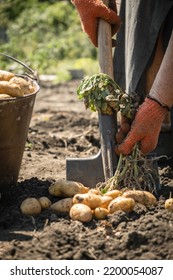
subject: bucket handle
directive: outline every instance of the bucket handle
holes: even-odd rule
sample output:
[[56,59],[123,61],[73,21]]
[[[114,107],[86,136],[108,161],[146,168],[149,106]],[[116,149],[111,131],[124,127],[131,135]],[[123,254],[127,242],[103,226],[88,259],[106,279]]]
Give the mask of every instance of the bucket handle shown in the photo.
[[[29,74],[26,72],[25,71],[25,75],[33,80],[34,80],[38,83],[39,82],[39,78],[38,73],[36,70],[34,70],[28,66],[28,65],[17,59],[12,56],[8,55],[4,53],[0,53],[0,55],[2,55],[8,58],[9,58],[14,61],[25,67],[31,74]],[[20,76],[22,76],[21,74]]]

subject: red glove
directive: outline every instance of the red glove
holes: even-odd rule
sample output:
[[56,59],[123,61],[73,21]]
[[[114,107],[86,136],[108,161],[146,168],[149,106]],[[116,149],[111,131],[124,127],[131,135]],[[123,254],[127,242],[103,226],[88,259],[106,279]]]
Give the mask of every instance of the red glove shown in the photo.
[[116,135],[116,140],[118,144],[122,143],[128,132],[130,131],[131,123],[129,119],[123,116],[121,116],[120,125],[120,127]]
[[154,150],[157,145],[159,135],[162,123],[168,110],[160,104],[156,101],[149,98],[146,98],[143,104],[140,106],[135,118],[134,122],[132,124],[131,129],[124,141],[123,143],[116,147],[116,151],[119,155],[121,153],[125,155],[130,154],[134,146],[137,142],[140,142],[140,149],[143,154],[146,154]]
[[[93,44],[97,47],[98,45],[97,30],[98,32],[98,19],[100,18],[106,21],[112,25],[112,35],[114,35],[118,30],[122,21],[120,19],[116,12],[109,8],[100,0],[72,0],[71,2],[73,3],[78,11],[79,15],[80,15],[81,23],[83,29],[88,35]],[[110,1],[115,3],[113,4],[115,5],[111,5],[111,9],[114,6],[115,11],[116,9],[116,5],[115,1]]]

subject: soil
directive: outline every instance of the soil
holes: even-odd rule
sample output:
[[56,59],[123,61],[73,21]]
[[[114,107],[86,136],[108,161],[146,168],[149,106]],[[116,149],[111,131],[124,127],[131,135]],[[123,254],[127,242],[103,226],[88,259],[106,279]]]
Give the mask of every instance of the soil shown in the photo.
[[85,109],[82,101],[77,100],[76,91],[79,81],[74,80],[67,83],[48,87],[42,86],[37,96],[22,162],[18,183],[6,189],[1,191],[0,210],[0,259],[9,260],[39,259],[44,260],[102,260],[106,259],[135,260],[156,260],[163,259],[168,260],[173,259],[173,213],[164,209],[164,202],[173,191],[173,178],[172,159],[159,162],[159,168],[161,188],[158,194],[158,201],[157,206],[147,207],[136,206],[134,210],[130,213],[119,211],[111,215],[105,220],[100,221],[93,219],[89,224],[71,220],[68,215],[56,214],[47,209],[36,217],[24,216],[20,211],[20,204],[25,198],[47,196],[53,202],[59,200],[48,193],[48,188],[51,183],[59,179],[66,179],[66,157],[83,157],[96,154],[100,148],[97,114]]

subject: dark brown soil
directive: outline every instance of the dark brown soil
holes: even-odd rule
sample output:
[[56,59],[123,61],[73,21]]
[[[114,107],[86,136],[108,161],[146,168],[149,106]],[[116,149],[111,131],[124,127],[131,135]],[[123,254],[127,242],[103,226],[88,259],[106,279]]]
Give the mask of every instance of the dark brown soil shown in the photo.
[[64,216],[51,213],[50,210],[45,210],[38,216],[33,218],[22,215],[20,211],[20,204],[27,197],[33,197],[48,196],[52,202],[58,200],[48,194],[48,187],[54,180],[66,178],[66,157],[81,157],[96,154],[100,147],[98,127],[97,114],[85,110],[83,103],[76,99],[76,89],[79,81],[72,81],[66,84],[41,89],[37,96],[19,177],[17,185],[1,191],[0,210],[0,259],[9,260],[13,259],[17,260],[28,259],[41,260],[54,259],[69,259],[84,260],[95,259],[99,260],[108,259],[124,259],[128,260],[143,259],[163,259],[167,260],[173,259],[173,213],[169,212],[164,209],[164,201],[173,191],[173,181],[172,160],[161,162],[159,169],[161,185],[161,189],[158,194],[158,206],[147,208],[136,207],[134,211],[128,214],[121,211],[115,213],[109,216],[107,220],[99,221],[93,219],[91,222],[84,224],[80,222],[71,220],[68,215]]

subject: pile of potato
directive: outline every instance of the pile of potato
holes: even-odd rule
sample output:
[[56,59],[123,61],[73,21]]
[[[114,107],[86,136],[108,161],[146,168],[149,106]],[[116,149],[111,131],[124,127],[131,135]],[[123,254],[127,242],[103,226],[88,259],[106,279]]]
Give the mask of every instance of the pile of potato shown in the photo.
[[121,210],[127,212],[131,212],[134,208],[136,203],[140,203],[147,206],[152,205],[156,205],[157,201],[153,194],[145,191],[135,191],[130,190],[128,191],[122,192],[118,190],[113,190],[103,194],[97,189],[91,189],[87,188],[80,183],[77,182],[60,180],[51,185],[49,188],[49,194],[60,197],[64,197],[55,203],[51,205],[51,209],[56,213],[61,212],[68,212],[70,216],[73,220],[78,220],[82,222],[89,222],[93,217],[97,219],[106,219],[107,215],[115,212]]
[[[62,180],[58,180],[50,185],[49,190],[50,195],[58,197],[59,199],[57,202],[53,203],[46,197],[40,198],[39,199],[33,198],[28,198],[23,201],[20,208],[22,213],[28,215],[34,216],[39,214],[44,209],[48,208],[54,213],[68,213],[72,220],[77,220],[83,222],[90,222],[93,218],[100,219],[107,219],[108,214],[112,214],[119,210],[130,213],[138,203],[139,206],[141,204],[146,206],[156,205],[157,201],[156,197],[151,193],[147,191],[135,190],[127,190],[123,191],[115,190],[110,191],[103,195],[99,190],[95,188],[91,189],[78,182]],[[165,201],[165,209],[173,212],[173,199],[169,197],[169,199]]]
[[7,71],[1,70],[0,71],[0,99],[4,99],[14,97],[21,97],[34,92],[35,90],[35,88],[31,80],[27,80],[21,77],[17,76],[13,73]]
[[38,199],[33,197],[29,197],[22,201],[20,208],[21,212],[25,215],[35,216],[41,213],[41,211],[45,209],[50,207],[52,203],[51,202],[48,197],[42,197],[38,198]]

